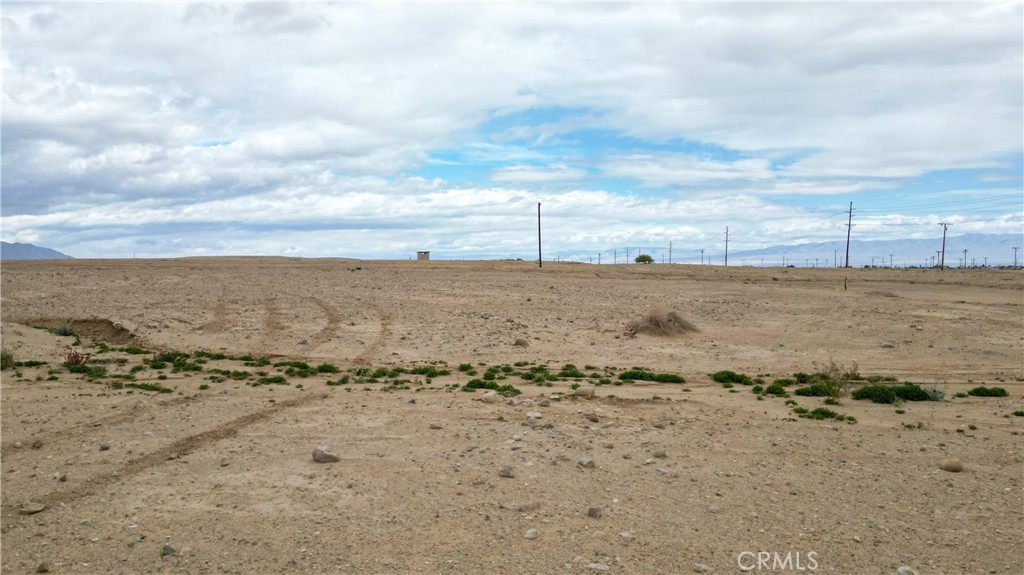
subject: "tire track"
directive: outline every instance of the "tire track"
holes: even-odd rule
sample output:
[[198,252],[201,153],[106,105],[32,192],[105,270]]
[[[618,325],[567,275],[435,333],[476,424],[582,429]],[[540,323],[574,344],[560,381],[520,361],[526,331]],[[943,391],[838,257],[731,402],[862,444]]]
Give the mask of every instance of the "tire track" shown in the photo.
[[341,315],[335,307],[320,298],[312,297],[311,299],[321,310],[327,319],[327,325],[316,333],[310,338],[310,342],[315,346],[326,343],[338,334],[342,319]]
[[357,365],[369,365],[385,345],[387,340],[391,335],[390,317],[385,314],[380,307],[374,304],[366,304],[380,317],[379,321],[378,334],[375,340],[358,356],[352,361]]
[[[327,394],[319,394],[283,401],[269,408],[240,417],[205,432],[183,438],[137,459],[130,461],[115,471],[88,479],[80,485],[68,490],[49,493],[32,499],[49,507],[78,500],[96,493],[112,483],[121,482],[130,477],[171,460],[191,453],[209,444],[215,443],[234,436],[242,429],[266,420],[287,409],[317,400],[328,398]],[[5,505],[3,511],[4,522],[1,532],[6,532],[20,519],[16,505]]]
[[[198,400],[196,398],[186,396],[153,403],[145,401],[139,401],[127,407],[127,411],[100,418],[82,422],[66,428],[33,435],[32,438],[42,440],[45,444],[70,436],[83,435],[88,429],[105,428],[136,419],[142,414],[155,407],[166,408]],[[14,446],[14,442],[6,442],[0,446],[0,457],[6,457],[13,452],[20,449]]]

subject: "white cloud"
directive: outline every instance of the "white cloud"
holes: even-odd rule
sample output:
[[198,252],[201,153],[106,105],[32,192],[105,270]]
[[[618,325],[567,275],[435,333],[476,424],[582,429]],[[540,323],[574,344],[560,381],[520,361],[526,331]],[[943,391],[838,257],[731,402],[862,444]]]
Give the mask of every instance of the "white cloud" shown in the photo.
[[[640,240],[644,234],[712,236],[726,219],[756,234],[775,234],[780,241],[814,227],[815,210],[786,208],[763,197],[866,194],[902,186],[933,171],[983,168],[989,181],[1004,181],[1024,142],[1024,42],[1020,2],[937,4],[491,4],[137,3],[6,4],[3,17],[3,224],[5,237],[30,238],[85,255],[105,253],[101,242],[125,233],[122,243],[140,240],[139,225],[177,226],[188,241],[163,241],[158,253],[168,255],[192,241],[266,253],[320,243],[329,226],[333,217],[366,223],[358,240],[370,242],[378,254],[434,236],[462,254],[479,245],[516,246],[518,239],[501,224],[540,200],[573,216],[552,216],[556,232],[584,243]],[[488,135],[480,127],[531,109],[571,109],[564,117],[507,126]],[[475,167],[485,181],[408,178],[421,168],[454,169]],[[607,132],[622,137],[608,149],[594,149],[581,132]],[[276,224],[287,228],[280,241],[262,238],[259,230]],[[707,151],[673,150],[681,140]],[[602,177],[627,181],[613,192]],[[373,239],[381,226],[389,228],[387,241]],[[476,234],[459,234],[460,225],[475,225]]]

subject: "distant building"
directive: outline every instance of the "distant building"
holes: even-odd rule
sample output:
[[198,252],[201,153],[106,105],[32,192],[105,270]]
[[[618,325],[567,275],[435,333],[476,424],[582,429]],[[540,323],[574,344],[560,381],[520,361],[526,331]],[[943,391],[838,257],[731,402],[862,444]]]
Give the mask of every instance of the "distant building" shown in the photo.
[[430,251],[418,251],[417,254],[417,260],[423,261],[427,261],[430,260]]

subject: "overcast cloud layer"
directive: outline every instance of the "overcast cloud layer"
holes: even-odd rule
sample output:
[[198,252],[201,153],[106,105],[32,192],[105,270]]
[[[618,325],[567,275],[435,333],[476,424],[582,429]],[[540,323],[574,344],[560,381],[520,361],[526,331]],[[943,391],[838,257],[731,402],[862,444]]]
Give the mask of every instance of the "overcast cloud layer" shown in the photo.
[[846,208],[854,203],[854,238],[877,239],[939,236],[939,221],[954,222],[951,232],[1021,233],[1023,223],[1022,156],[1024,145],[1024,32],[1021,3],[959,4],[401,4],[3,3],[2,236],[5,241],[36,243],[79,257],[152,257],[241,254],[405,258],[422,248],[441,258],[536,257],[536,203],[543,203],[546,254],[568,260],[632,246],[674,247],[678,262],[721,251],[728,225],[731,250],[845,238]]

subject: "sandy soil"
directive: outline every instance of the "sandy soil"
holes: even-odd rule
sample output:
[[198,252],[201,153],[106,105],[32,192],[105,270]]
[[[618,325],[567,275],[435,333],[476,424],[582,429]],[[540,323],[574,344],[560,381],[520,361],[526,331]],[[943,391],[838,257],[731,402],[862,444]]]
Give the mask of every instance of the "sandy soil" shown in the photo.
[[[2,573],[33,573],[42,564],[55,573],[725,573],[757,565],[757,553],[788,557],[750,572],[893,573],[905,565],[921,573],[1024,573],[1024,418],[1010,415],[1024,407],[1024,278],[1015,271],[858,270],[547,264],[542,269],[525,262],[391,262],[265,258],[214,259],[5,262],[2,269],[2,343],[18,360],[48,363],[2,371]],[[943,390],[946,400],[883,405],[845,398],[833,410],[856,417],[856,423],[797,418],[783,398],[759,399],[746,385],[724,390],[708,374],[727,369],[768,380],[821,369],[830,363]],[[81,351],[108,360],[109,374],[124,375],[153,357],[93,348],[98,340],[111,346],[257,356],[337,365],[344,373],[288,378],[288,385],[247,386],[253,379],[219,381],[212,369],[264,371],[277,376],[284,368],[244,366],[240,359],[210,359],[196,373],[138,368],[135,381],[171,388],[172,394],[114,387],[125,379],[90,380],[61,366],[75,340],[39,328],[72,325]],[[635,365],[686,377],[685,385],[643,382],[596,387],[596,398],[575,397],[569,380],[544,387],[510,376],[523,395],[491,404],[455,388],[473,378],[455,367],[466,362],[478,369],[512,363],[589,366],[610,377]],[[357,368],[427,366],[450,368],[447,377],[412,376],[405,390],[382,383],[325,384]],[[700,330],[677,337],[630,336],[624,327],[657,307],[676,312]],[[953,397],[977,385],[1004,386],[1008,398]],[[316,464],[310,454],[318,444],[329,447],[341,461]],[[962,473],[940,470],[942,460],[961,460]],[[806,409],[823,406],[821,398],[794,397]],[[26,516],[30,502],[46,504],[43,511]]]

